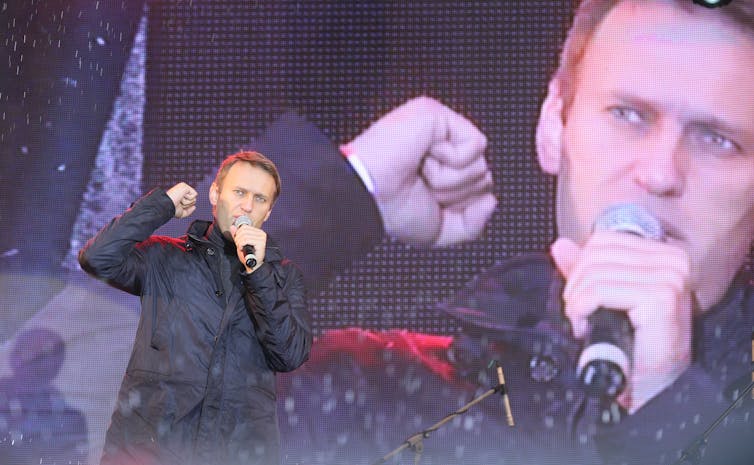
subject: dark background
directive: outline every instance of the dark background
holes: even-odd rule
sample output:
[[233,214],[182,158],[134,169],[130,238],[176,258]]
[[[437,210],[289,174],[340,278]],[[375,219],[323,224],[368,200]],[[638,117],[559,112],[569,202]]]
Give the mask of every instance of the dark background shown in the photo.
[[[333,281],[328,291],[312,299],[316,330],[344,324],[375,328],[402,327],[432,332],[447,332],[446,323],[426,309],[484,268],[509,255],[542,248],[552,240],[552,181],[539,173],[533,150],[533,128],[549,75],[554,69],[571,10],[570,1],[406,2],[175,0],[147,2],[146,104],[143,115],[143,191],[181,181],[195,183],[214,169],[223,157],[250,143],[280,112],[294,108],[316,123],[335,143],[347,141],[404,100],[423,94],[435,97],[474,121],[489,139],[488,158],[493,170],[499,206],[485,233],[478,241],[447,249],[421,250],[387,242]],[[1,2],[0,25],[6,25],[2,71],[2,101],[0,221],[11,230],[0,239],[0,251],[7,266],[53,274],[71,246],[72,227],[123,72],[144,1],[39,1]]]

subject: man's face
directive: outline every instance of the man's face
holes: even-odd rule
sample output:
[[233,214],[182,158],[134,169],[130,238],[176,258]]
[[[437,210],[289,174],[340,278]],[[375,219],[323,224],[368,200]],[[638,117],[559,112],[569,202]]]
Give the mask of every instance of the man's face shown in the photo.
[[[693,16],[665,2],[625,2],[615,7],[599,26],[579,65],[574,99],[558,128],[549,128],[559,142],[558,150],[538,155],[545,169],[558,174],[558,233],[582,244],[591,234],[594,221],[609,205],[628,201],[644,206],[658,218],[665,228],[668,242],[686,250],[692,261],[691,285],[702,308],[707,308],[719,300],[746,256],[754,235],[754,39],[719,18],[719,11],[696,8]],[[546,105],[542,113],[555,111],[556,105]],[[539,131],[549,131],[541,119]]]
[[231,166],[220,187],[213,183],[211,187],[209,196],[216,224],[224,235],[230,237],[230,227],[236,218],[243,215],[248,216],[255,227],[260,227],[270,215],[276,188],[274,178],[263,169],[243,161],[238,161]]

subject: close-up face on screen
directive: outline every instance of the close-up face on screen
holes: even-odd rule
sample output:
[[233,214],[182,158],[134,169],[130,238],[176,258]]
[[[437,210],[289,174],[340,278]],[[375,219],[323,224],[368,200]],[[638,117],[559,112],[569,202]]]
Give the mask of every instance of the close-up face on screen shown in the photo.
[[367,465],[371,464],[546,465],[754,464],[754,292],[751,262],[754,222],[754,0],[520,0],[500,1],[0,0],[0,223],[0,465]]

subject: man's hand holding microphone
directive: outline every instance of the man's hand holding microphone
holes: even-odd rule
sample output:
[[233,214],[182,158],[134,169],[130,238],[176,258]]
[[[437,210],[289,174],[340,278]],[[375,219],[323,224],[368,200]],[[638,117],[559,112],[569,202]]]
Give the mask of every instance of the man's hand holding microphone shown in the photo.
[[255,226],[249,217],[244,215],[236,218],[230,228],[230,232],[236,245],[238,257],[245,268],[246,273],[250,273],[257,269],[263,263],[265,254],[267,236],[266,232]]
[[[631,414],[674,382],[689,367],[691,356],[693,299],[690,289],[690,260],[687,252],[678,246],[664,240],[662,230],[656,238],[633,220],[627,223],[603,227],[595,226],[594,232],[582,246],[569,239],[561,237],[551,246],[551,255],[566,280],[563,295],[565,316],[570,320],[575,338],[586,340],[583,356],[594,341],[597,331],[608,334],[627,320],[632,330],[626,365],[621,367],[625,380],[625,388],[619,388],[617,400]],[[601,313],[602,327],[598,329],[594,316]],[[617,342],[618,349],[626,351],[625,343]],[[606,356],[607,361],[619,365],[623,364]],[[593,360],[580,361],[580,369]],[[601,354],[593,357],[602,359]]]

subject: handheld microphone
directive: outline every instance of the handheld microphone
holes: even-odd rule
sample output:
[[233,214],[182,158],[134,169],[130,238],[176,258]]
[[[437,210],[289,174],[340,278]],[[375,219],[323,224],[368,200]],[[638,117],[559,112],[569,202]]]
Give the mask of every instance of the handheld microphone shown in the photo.
[[[255,249],[253,245],[249,244],[245,244],[242,248],[244,255],[244,259],[246,266],[250,268],[254,268],[257,264],[257,260],[255,254]],[[247,215],[243,215],[236,218],[233,224],[237,229],[245,225],[252,226],[252,221]]]
[[[622,392],[626,385],[626,374],[630,368],[633,349],[633,328],[625,312],[611,309],[599,308],[588,318],[591,329],[584,342],[584,347],[578,361],[578,375],[589,392],[594,395],[606,395],[613,399]],[[640,206],[629,203],[612,205],[595,220],[594,231],[612,231],[632,234],[645,238],[660,241],[664,240],[665,233],[659,221],[650,213]]]

